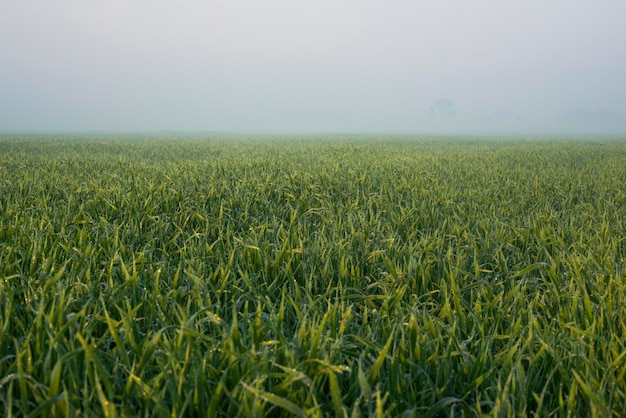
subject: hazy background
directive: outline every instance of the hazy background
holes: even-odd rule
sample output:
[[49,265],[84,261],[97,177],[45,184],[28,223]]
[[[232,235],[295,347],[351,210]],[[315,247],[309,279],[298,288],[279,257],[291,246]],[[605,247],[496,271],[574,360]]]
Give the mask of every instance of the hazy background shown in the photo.
[[118,0],[0,0],[0,130],[54,130],[173,131],[410,133],[449,132],[486,133],[626,133],[626,0],[438,0],[421,1],[321,0],[210,1]]

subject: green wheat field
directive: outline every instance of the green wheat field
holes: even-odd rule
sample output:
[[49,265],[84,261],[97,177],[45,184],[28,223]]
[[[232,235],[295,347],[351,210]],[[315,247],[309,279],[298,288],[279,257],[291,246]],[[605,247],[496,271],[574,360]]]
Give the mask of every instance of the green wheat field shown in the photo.
[[400,417],[479,416],[620,416],[626,409],[626,139],[525,139],[370,137],[290,137],[268,138],[99,136],[81,137],[0,136],[0,415],[7,417],[103,416],[107,417],[250,416],[396,416]]

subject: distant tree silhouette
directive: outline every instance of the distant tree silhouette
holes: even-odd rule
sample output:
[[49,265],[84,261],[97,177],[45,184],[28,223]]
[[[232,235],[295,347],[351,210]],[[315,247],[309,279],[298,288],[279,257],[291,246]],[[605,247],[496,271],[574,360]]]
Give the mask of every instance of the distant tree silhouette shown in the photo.
[[456,113],[453,102],[448,98],[441,98],[434,102],[430,107],[431,113],[447,117],[454,117]]

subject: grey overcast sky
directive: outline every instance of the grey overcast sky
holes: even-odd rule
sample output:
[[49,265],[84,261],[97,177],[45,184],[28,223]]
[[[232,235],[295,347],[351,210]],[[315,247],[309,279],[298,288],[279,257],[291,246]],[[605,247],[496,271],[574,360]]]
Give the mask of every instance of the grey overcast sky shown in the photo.
[[591,0],[379,0],[249,0],[89,0],[0,0],[0,130],[51,130],[176,131],[409,133],[413,132],[626,133],[626,0]]

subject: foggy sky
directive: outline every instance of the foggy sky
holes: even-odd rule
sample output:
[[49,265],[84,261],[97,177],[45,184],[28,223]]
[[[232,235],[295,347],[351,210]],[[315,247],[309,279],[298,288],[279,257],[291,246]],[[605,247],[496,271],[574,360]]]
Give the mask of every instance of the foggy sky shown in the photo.
[[309,0],[221,1],[75,0],[0,0],[0,130],[113,131],[176,131],[413,133],[443,132],[586,133],[626,133],[626,2],[621,0],[447,0],[437,1]]

